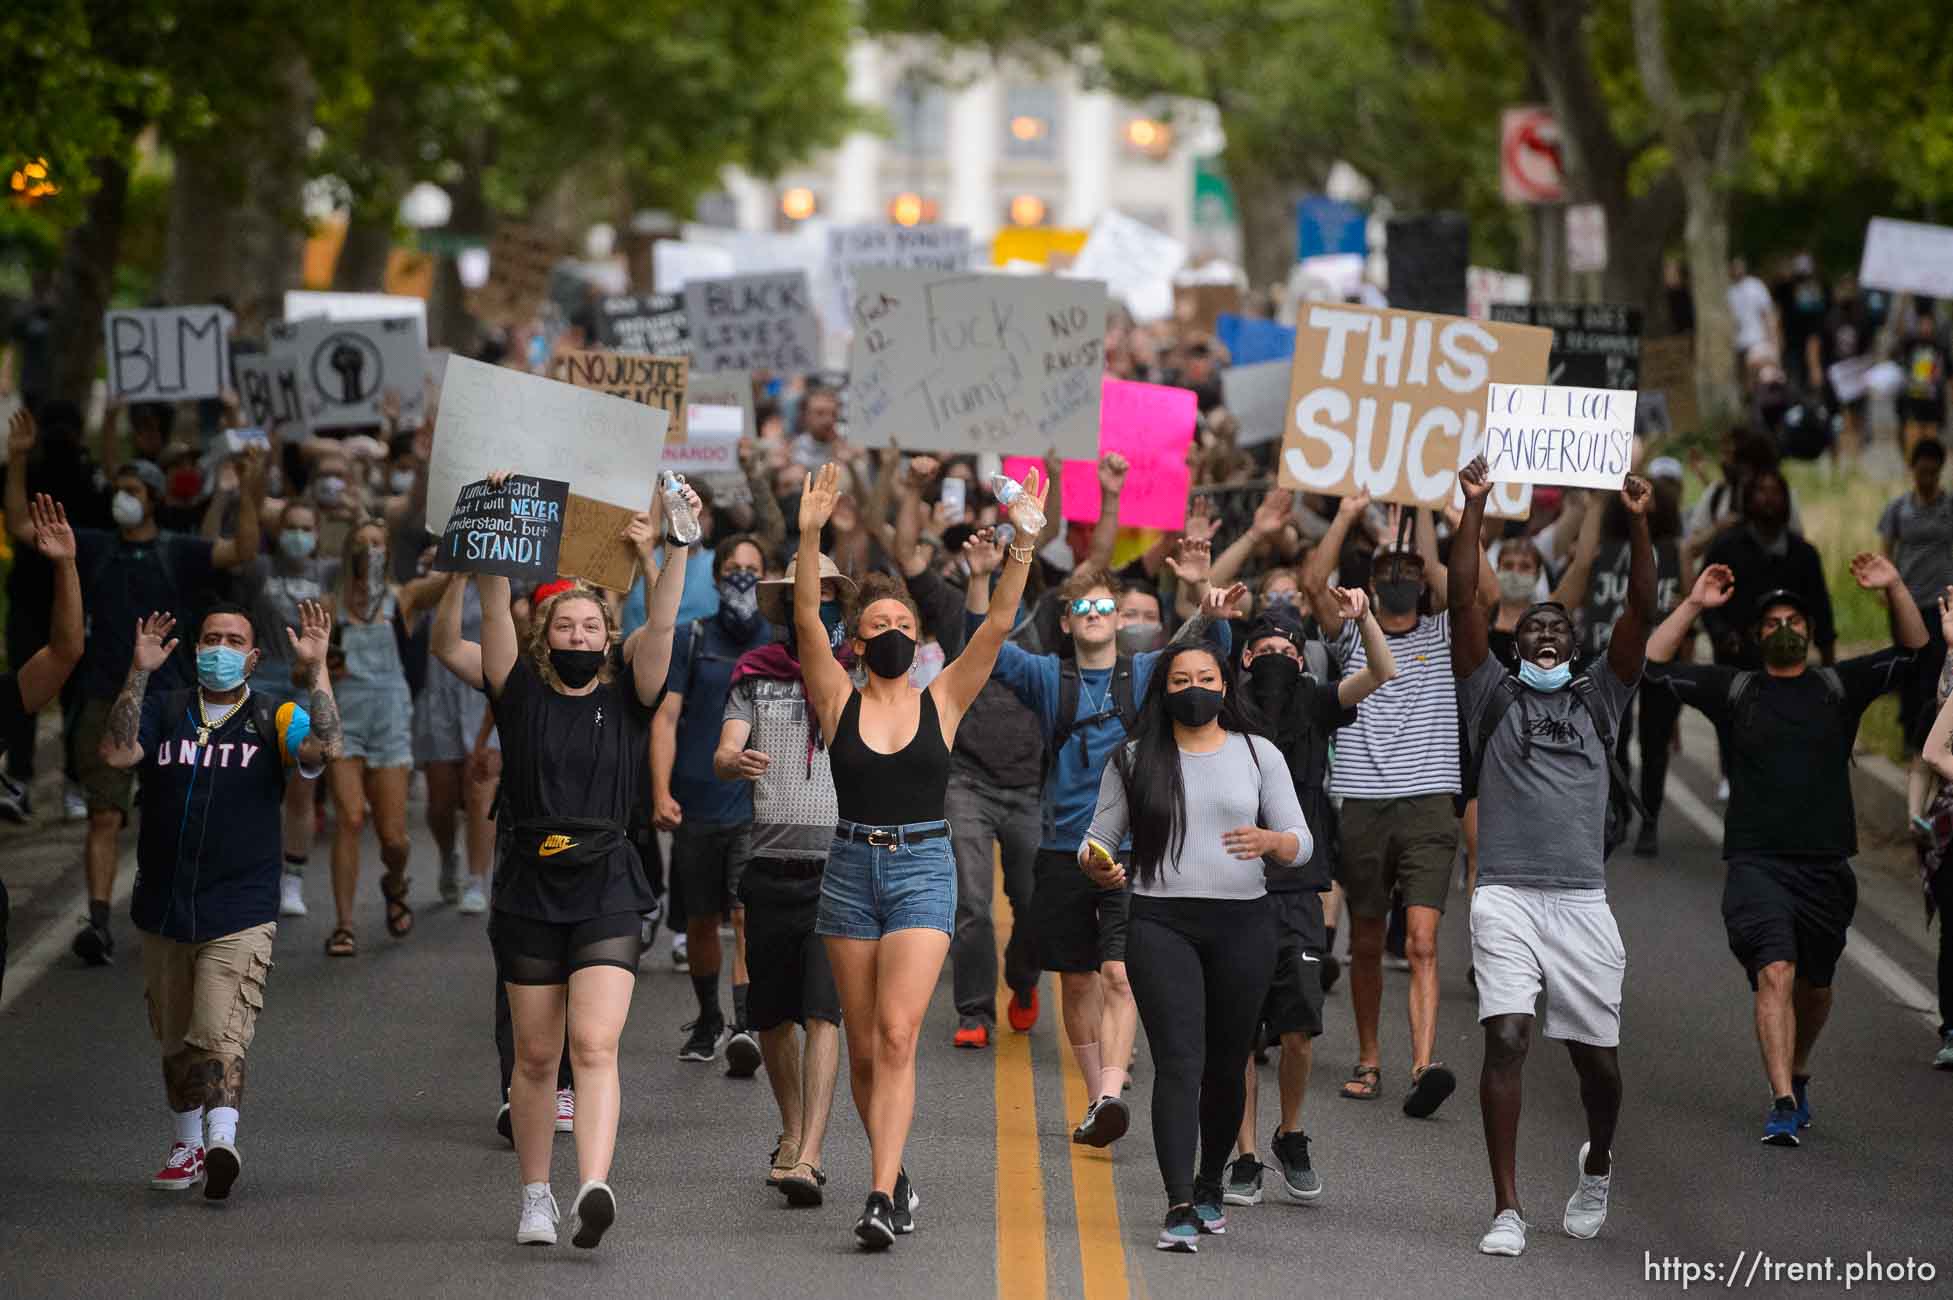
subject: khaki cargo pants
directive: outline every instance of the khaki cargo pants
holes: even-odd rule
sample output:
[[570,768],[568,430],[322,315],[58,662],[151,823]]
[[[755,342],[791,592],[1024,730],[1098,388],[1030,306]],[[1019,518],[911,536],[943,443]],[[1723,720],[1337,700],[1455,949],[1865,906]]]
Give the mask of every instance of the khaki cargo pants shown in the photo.
[[262,1007],[277,924],[270,922],[215,939],[196,943],[178,941],[144,932],[142,955],[145,995],[151,1029],[166,1058],[190,1047],[225,1056],[244,1056],[252,1040]]

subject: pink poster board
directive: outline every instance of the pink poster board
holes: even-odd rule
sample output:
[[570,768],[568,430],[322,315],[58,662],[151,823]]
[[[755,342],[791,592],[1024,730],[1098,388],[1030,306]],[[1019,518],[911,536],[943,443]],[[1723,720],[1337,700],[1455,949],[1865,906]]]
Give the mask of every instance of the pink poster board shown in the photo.
[[[1191,390],[1103,378],[1099,447],[1101,455],[1117,451],[1131,463],[1120,501],[1119,519],[1122,526],[1177,531],[1184,527],[1191,476],[1186,461],[1197,418],[1197,398]],[[1091,523],[1098,521],[1101,495],[1095,462],[1069,459],[1063,464],[1063,519]],[[1028,468],[1038,462],[1031,457],[1006,457],[1005,472],[1021,481]]]

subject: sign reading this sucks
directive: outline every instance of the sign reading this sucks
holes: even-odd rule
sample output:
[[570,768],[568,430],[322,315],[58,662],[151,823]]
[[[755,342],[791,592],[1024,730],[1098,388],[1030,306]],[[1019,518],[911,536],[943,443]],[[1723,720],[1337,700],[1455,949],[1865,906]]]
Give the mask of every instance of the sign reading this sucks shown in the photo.
[[[1367,490],[1376,500],[1434,507],[1463,506],[1455,472],[1483,450],[1486,393],[1490,384],[1543,384],[1553,332],[1533,326],[1496,324],[1452,316],[1326,303],[1305,305],[1298,316],[1293,375],[1280,473],[1283,487],[1340,496]],[[1530,485],[1508,482],[1490,494],[1491,514],[1522,518],[1530,509]]]
[[568,482],[512,474],[497,487],[484,480],[467,483],[459,491],[432,565],[437,571],[497,574],[514,579],[537,581],[555,578],[570,486]]

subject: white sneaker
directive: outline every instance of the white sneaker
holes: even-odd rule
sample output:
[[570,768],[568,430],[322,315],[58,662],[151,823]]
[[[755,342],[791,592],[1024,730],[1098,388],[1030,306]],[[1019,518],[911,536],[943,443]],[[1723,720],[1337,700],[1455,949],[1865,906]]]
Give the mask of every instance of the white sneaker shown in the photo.
[[532,1193],[525,1185],[522,1195],[522,1205],[516,1238],[517,1244],[541,1244],[554,1245],[557,1241],[557,1226],[560,1216],[552,1191],[546,1186]]
[[65,820],[73,822],[86,820],[88,816],[88,808],[86,798],[78,786],[70,784],[64,788],[63,805],[63,812]]
[[671,952],[672,962],[675,969],[679,971],[689,971],[688,942],[688,936],[682,933],[674,935]]
[[1583,1143],[1576,1163],[1577,1187],[1566,1206],[1563,1225],[1568,1235],[1581,1239],[1592,1239],[1598,1234],[1607,1214],[1612,1169],[1611,1152],[1608,1175],[1594,1176],[1585,1173],[1584,1168],[1590,1147],[1590,1143]]
[[1727,778],[1723,778],[1719,783],[1716,796],[1718,802],[1723,803],[1727,803],[1730,797],[1730,785]]
[[286,871],[281,877],[279,911],[281,916],[302,917],[308,915],[308,909],[302,893],[302,875]]
[[1497,1213],[1489,1231],[1481,1238],[1478,1248],[1481,1253],[1515,1257],[1523,1254],[1526,1244],[1526,1233],[1529,1227],[1516,1210],[1507,1210]]
[[461,894],[457,910],[461,915],[480,915],[488,909],[488,901],[484,890],[478,879],[472,878]]
[[556,1095],[555,1132],[569,1133],[574,1131],[575,1098],[573,1089],[558,1089]]

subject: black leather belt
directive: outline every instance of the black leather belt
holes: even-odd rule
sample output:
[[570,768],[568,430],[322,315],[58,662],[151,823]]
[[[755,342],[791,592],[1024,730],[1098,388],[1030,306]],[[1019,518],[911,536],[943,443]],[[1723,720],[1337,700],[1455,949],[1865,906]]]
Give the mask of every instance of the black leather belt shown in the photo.
[[879,847],[894,847],[904,841],[917,842],[946,837],[951,833],[946,825],[929,829],[904,833],[900,828],[855,825],[850,829],[844,830],[837,825],[836,832],[838,837]]

